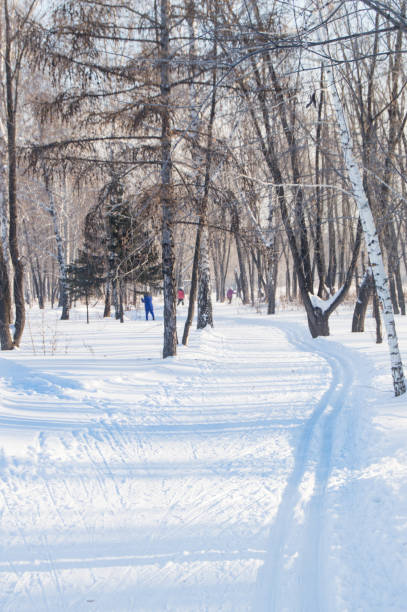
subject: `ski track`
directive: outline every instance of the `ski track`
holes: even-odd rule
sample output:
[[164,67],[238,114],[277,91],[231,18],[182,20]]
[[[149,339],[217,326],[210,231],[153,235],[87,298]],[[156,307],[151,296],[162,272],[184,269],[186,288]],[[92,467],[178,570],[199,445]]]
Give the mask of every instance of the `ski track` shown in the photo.
[[[326,343],[323,339],[311,342],[303,338],[304,334],[285,325],[273,322],[273,324],[284,330],[293,347],[316,354],[326,360],[332,372],[330,384],[305,425],[297,447],[294,468],[289,478],[276,518],[273,522],[266,560],[259,573],[257,590],[253,610],[279,612],[289,611],[318,612],[333,609],[332,594],[328,592],[331,577],[327,568],[328,555],[324,527],[324,515],[326,511],[326,493],[332,465],[333,446],[337,420],[344,408],[352,385],[353,375],[350,360],[342,356],[333,343]],[[301,484],[313,474],[312,496],[307,500],[303,520],[299,521],[296,511],[300,502]]]
[[[323,341],[309,341],[300,326],[242,316],[238,334],[233,333],[234,316],[224,316],[222,334],[215,331],[193,334],[189,349],[180,348],[180,361],[166,360],[162,367],[162,381],[150,376],[147,365],[137,378],[129,371],[118,376],[105,374],[81,396],[80,412],[73,395],[82,389],[73,380],[71,396],[58,391],[59,378],[51,389],[62,399],[68,413],[50,430],[41,430],[42,415],[27,409],[34,429],[41,431],[28,457],[3,462],[0,483],[4,506],[0,527],[8,536],[11,551],[0,558],[0,607],[3,612],[42,612],[96,610],[100,612],[229,611],[324,612],[332,595],[327,579],[324,527],[326,491],[333,458],[333,436],[348,394],[353,371],[344,351],[340,357],[335,346]],[[285,338],[277,374],[269,370],[268,351]],[[295,370],[308,380],[308,390],[295,387]],[[314,480],[312,495],[301,501],[301,487]],[[293,564],[300,564],[301,583],[293,583]],[[9,402],[31,403],[21,392]],[[283,401],[281,394],[291,379],[292,390]],[[76,423],[69,416],[70,406],[80,417]],[[200,581],[201,602],[196,600],[195,589]],[[129,403],[129,387],[134,393],[134,402]],[[160,335],[160,325],[148,333]],[[14,422],[10,414],[4,421]]]

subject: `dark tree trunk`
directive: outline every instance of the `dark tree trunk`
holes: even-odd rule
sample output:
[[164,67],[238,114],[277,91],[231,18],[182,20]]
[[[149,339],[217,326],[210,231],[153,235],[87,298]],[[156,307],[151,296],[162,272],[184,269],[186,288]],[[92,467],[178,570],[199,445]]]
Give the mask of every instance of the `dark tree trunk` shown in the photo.
[[227,232],[224,237],[224,240],[222,244],[222,249],[220,257],[220,301],[223,303],[226,299],[226,279],[229,267],[231,244],[232,240],[232,236],[231,232]]
[[197,295],[198,277],[198,268],[201,234],[201,223],[199,222],[198,224],[195,245],[194,256],[192,270],[189,298],[187,318],[185,322],[182,340],[182,345],[187,345],[190,330],[193,321],[195,308],[195,303]]
[[31,271],[32,281],[34,288],[34,299],[36,298],[38,300],[38,304],[40,309],[44,309],[44,303],[42,289],[41,284],[38,279],[34,268],[32,262],[30,263]]
[[124,312],[123,295],[124,289],[123,285],[123,281],[120,280],[118,284],[119,286],[119,317],[120,323],[124,323]]
[[161,104],[161,196],[162,218],[162,259],[164,302],[164,331],[163,358],[175,356],[177,351],[176,306],[175,261],[174,250],[173,229],[174,206],[171,186],[172,174],[171,139],[170,98],[171,89],[169,76],[170,72],[169,23],[169,0],[161,0],[160,7],[160,42],[161,76],[160,84]]
[[268,276],[267,283],[267,315],[275,314],[276,304],[276,296],[278,272],[278,264],[279,262],[277,237],[275,236],[273,244],[268,250],[267,255],[267,272]]
[[202,227],[202,232],[200,244],[200,254],[198,270],[199,270],[198,279],[198,306],[197,329],[203,329],[208,325],[213,326],[213,312],[211,294],[210,271],[208,252],[208,229],[206,221],[204,221]]
[[39,263],[38,256],[35,257],[35,261],[36,267],[34,267],[34,258],[31,247],[31,243],[29,238],[26,223],[24,218],[23,221],[23,226],[26,244],[27,255],[30,263],[31,274],[32,284],[34,288],[34,299],[38,299],[38,304],[40,309],[44,309],[45,282],[42,281],[41,276],[41,271]]
[[289,251],[287,255],[287,252],[285,247],[283,243],[283,252],[285,260],[285,273],[286,295],[286,299],[290,302],[292,301],[291,290],[291,274],[290,270]]
[[13,71],[11,63],[11,46],[12,42],[11,35],[8,8],[7,2],[4,3],[5,23],[5,61],[6,83],[7,129],[8,165],[9,232],[9,248],[14,271],[14,294],[15,316],[15,327],[13,340],[15,346],[19,346],[25,325],[24,277],[24,273],[23,264],[19,254],[18,237],[18,214],[16,173],[17,169],[16,142],[16,113],[15,100],[13,94]]
[[326,278],[326,283],[328,286],[332,295],[334,293],[336,281],[337,258],[336,255],[336,243],[335,226],[333,218],[333,206],[330,202],[328,213],[329,216],[328,227],[329,250],[328,255],[328,270]]
[[[199,274],[198,277],[198,305],[197,328],[202,330],[208,325],[213,326],[213,313],[211,287],[209,248],[210,243],[208,221],[208,206],[210,177],[212,161],[213,133],[213,128],[215,117],[217,87],[216,86],[217,79],[216,62],[215,60],[212,75],[212,85],[211,104],[208,128],[208,133],[206,145],[205,168],[205,174],[203,190],[198,189],[198,193],[202,190],[202,197],[198,199],[200,221],[202,218],[202,233],[200,243]],[[216,58],[217,49],[216,22],[214,40],[213,57]]]
[[13,350],[14,345],[10,330],[11,316],[11,296],[10,285],[7,267],[3,254],[3,248],[0,244],[0,340],[1,350]]
[[298,277],[296,268],[293,265],[292,278],[292,289],[291,293],[292,297],[292,300],[296,300],[298,296]]
[[119,282],[118,281],[115,277],[112,282],[112,294],[113,302],[115,313],[115,319],[118,320],[120,319],[120,315],[119,294],[118,286]]
[[286,268],[286,299],[290,302],[292,301],[291,292],[291,280],[290,269],[288,265]]
[[255,277],[254,258],[253,253],[248,253],[247,257],[249,276],[250,298],[251,305],[254,306],[255,304]]
[[390,296],[393,308],[394,314],[398,315],[400,313],[397,299],[395,282],[392,267],[391,269],[389,265],[388,273],[389,285]]
[[317,295],[321,298],[326,297],[325,284],[325,260],[322,230],[322,205],[321,190],[320,186],[321,178],[320,162],[321,148],[322,117],[322,113],[324,102],[324,97],[323,68],[321,68],[320,87],[320,97],[318,107],[318,114],[316,132],[315,163],[316,198],[316,211],[317,215],[316,222],[315,259],[319,278],[319,283]]
[[68,291],[67,283],[66,279],[61,279],[60,286],[61,305],[62,307],[61,320],[69,320],[70,302],[70,297]]
[[215,279],[215,287],[216,301],[219,302],[220,300],[221,290],[220,269],[219,258],[219,254],[212,239],[210,244],[212,259],[214,275]]
[[404,316],[406,315],[406,308],[404,295],[401,276],[400,263],[398,259],[395,265],[395,279],[397,291],[398,302],[400,310],[401,315]]
[[237,298],[238,296],[241,300],[242,298],[242,289],[240,277],[236,269],[235,268],[234,274],[235,278],[236,288]]
[[104,312],[103,315],[104,318],[109,318],[111,315],[111,284],[110,280],[107,280],[105,288]]
[[57,291],[57,287],[55,286],[54,286],[51,292],[51,296],[50,300],[51,302],[51,307],[53,310],[55,303],[56,295]]
[[372,274],[370,269],[367,269],[362,280],[359,290],[357,300],[355,305],[352,323],[352,332],[364,332],[364,327],[365,317],[369,300],[373,289],[374,283]]
[[382,329],[380,311],[380,303],[378,295],[375,287],[374,286],[373,299],[373,315],[375,319],[376,323],[376,343],[382,343],[383,339],[382,334]]
[[87,291],[85,295],[86,313],[86,321],[88,325],[90,321],[89,318],[89,297]]
[[308,313],[307,311],[307,317],[309,329],[312,337],[316,338],[320,336],[330,336],[329,323],[329,314],[323,312],[320,308],[317,307],[312,309],[312,312]]
[[240,284],[241,298],[244,304],[250,304],[249,292],[246,268],[245,256],[243,247],[239,233],[240,230],[238,212],[235,210],[233,210],[233,230],[235,238],[236,248],[238,256],[239,267],[240,271]]

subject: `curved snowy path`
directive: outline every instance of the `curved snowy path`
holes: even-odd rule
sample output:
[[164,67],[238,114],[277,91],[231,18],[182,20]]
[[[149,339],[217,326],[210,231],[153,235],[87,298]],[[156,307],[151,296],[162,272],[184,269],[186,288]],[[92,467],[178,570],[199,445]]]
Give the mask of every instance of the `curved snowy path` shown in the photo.
[[328,499],[328,481],[338,456],[353,444],[355,391],[352,386],[353,368],[351,351],[324,339],[312,341],[303,326],[256,315],[253,311],[222,306],[217,308],[216,329],[192,334],[189,348],[180,347],[178,358],[160,360],[162,329],[161,322],[127,321],[123,327],[112,321],[96,321],[87,328],[82,322],[66,322],[71,350],[41,357],[27,349],[1,360],[3,371],[0,445],[4,448],[0,479],[2,541],[8,544],[0,553],[0,609],[4,612],[86,611],[111,612],[273,611],[284,612],[339,610],[330,563],[334,548],[332,501]]
[[285,331],[290,343],[298,349],[308,351],[325,359],[331,370],[329,385],[306,422],[296,448],[294,467],[289,477],[282,501],[273,524],[265,563],[259,574],[258,587],[254,609],[281,612],[285,610],[321,611],[335,609],[329,589],[332,578],[328,568],[329,554],[327,545],[329,536],[326,532],[325,518],[328,482],[331,472],[334,449],[334,442],[339,443],[336,423],[344,407],[352,385],[353,374],[351,361],[344,350],[333,343],[328,344],[322,339],[315,341],[309,340],[304,333],[287,325],[275,324]]

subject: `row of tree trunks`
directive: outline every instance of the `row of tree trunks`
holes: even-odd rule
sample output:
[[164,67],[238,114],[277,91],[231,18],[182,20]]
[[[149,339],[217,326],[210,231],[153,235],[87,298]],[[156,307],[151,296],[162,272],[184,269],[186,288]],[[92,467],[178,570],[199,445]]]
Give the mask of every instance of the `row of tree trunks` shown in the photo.
[[397,34],[394,59],[392,63],[390,78],[392,90],[391,91],[391,101],[388,108],[389,123],[388,130],[388,139],[383,180],[381,186],[379,200],[381,213],[385,221],[383,229],[383,241],[387,252],[389,284],[390,292],[394,313],[405,315],[406,309],[402,285],[400,269],[400,262],[397,250],[398,242],[393,220],[389,218],[390,192],[390,187],[392,179],[396,147],[401,136],[399,117],[397,106],[397,102],[401,69],[401,54],[403,38],[403,34],[400,29]]
[[383,318],[386,329],[390,356],[394,390],[396,396],[404,394],[406,389],[403,367],[399,349],[392,305],[388,287],[389,283],[385,272],[379,240],[372,212],[363,186],[363,182],[353,155],[353,148],[352,141],[337,88],[333,65],[328,65],[326,70],[330,92],[340,131],[341,144],[346,167],[353,192],[359,211],[365,237],[369,259],[372,267],[376,287],[383,309]]
[[364,332],[365,317],[370,298],[373,295],[373,313],[376,323],[376,343],[382,343],[382,336],[380,310],[380,303],[375,286],[373,274],[371,268],[368,268],[365,272],[361,284],[359,288],[357,300],[355,305],[352,323],[352,332]]
[[250,302],[249,287],[246,266],[246,256],[240,233],[241,232],[240,223],[240,216],[238,210],[238,205],[236,202],[232,204],[231,217],[232,215],[232,231],[234,235],[240,273],[239,276],[239,290],[243,304],[249,304]]
[[[212,87],[210,111],[208,122],[205,157],[200,153],[200,121],[197,113],[198,103],[196,91],[191,81],[190,94],[192,111],[190,120],[192,136],[192,148],[191,153],[193,165],[195,198],[198,220],[191,284],[189,298],[188,316],[185,322],[182,343],[187,345],[194,314],[195,303],[197,299],[197,329],[203,329],[208,325],[213,326],[213,316],[211,279],[210,268],[210,241],[208,223],[208,210],[213,148],[213,129],[215,118],[217,87],[216,89],[217,73],[216,66],[212,71]],[[188,23],[190,34],[194,33],[195,25],[194,2],[189,4]],[[191,61],[190,68],[192,75],[196,72],[196,67],[194,62],[195,48],[191,44],[190,51],[190,57]],[[213,56],[216,57],[217,51],[217,42],[215,36],[213,51]]]
[[367,269],[363,277],[359,290],[352,320],[352,332],[363,332],[364,330],[365,317],[370,297],[373,291],[374,283],[373,275],[371,269]]

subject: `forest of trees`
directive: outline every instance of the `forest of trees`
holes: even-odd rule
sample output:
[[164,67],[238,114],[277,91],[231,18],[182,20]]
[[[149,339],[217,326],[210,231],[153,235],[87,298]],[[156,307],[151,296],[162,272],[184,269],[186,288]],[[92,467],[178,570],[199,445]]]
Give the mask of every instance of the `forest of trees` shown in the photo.
[[123,311],[146,287],[162,292],[164,300],[163,357],[177,354],[176,291],[183,284],[190,296],[182,343],[187,344],[189,331],[195,320],[199,329],[213,324],[212,289],[218,301],[224,301],[228,282],[234,284],[244,304],[266,301],[268,314],[275,314],[277,287],[285,287],[284,299],[302,301],[312,337],[329,334],[329,316],[352,290],[360,293],[352,329],[362,331],[367,301],[371,295],[379,327],[381,313],[389,342],[396,395],[406,390],[392,314],[406,314],[404,288],[407,271],[407,134],[406,8],[404,0],[366,0],[322,2],[315,0],[303,6],[275,0],[146,0],[142,3],[129,0],[1,0],[0,27],[2,102],[0,116],[0,339],[2,351],[18,347],[24,330],[26,304],[61,306],[61,319],[68,319],[72,299],[103,298],[107,317],[114,306],[116,317],[123,322]]

